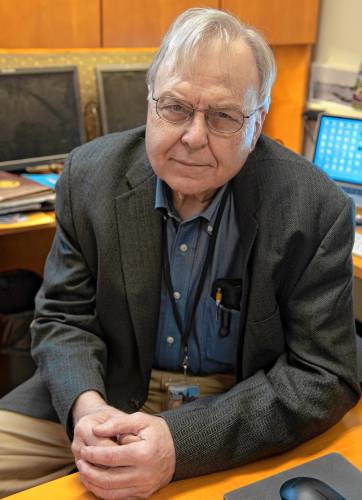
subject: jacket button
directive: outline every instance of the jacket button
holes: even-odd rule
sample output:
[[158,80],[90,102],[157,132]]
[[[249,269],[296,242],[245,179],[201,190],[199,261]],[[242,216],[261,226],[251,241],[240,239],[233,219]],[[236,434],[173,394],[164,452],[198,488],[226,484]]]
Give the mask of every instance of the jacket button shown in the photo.
[[129,401],[132,407],[137,410],[141,407],[140,401],[136,399],[132,398],[133,399],[129,399],[131,400]]

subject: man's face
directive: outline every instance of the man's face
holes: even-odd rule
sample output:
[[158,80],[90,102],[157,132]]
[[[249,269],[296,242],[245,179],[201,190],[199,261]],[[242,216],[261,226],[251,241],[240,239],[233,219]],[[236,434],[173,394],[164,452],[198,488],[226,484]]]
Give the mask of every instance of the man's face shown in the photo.
[[[147,153],[155,174],[167,183],[172,190],[185,196],[190,195],[202,196],[210,194],[230,180],[239,172],[253,148],[260,134],[265,112],[259,110],[250,118],[245,120],[242,129],[230,135],[218,135],[208,129],[204,113],[196,112],[191,120],[181,124],[171,124],[161,119],[156,112],[156,103],[151,99],[149,104],[146,133],[146,145]],[[228,58],[227,64],[223,64],[223,54],[215,57],[215,50],[204,51],[196,70],[192,71],[192,76],[171,76],[166,69],[161,68],[158,73],[153,94],[155,98],[166,96],[172,96],[200,109],[205,109],[219,107],[240,109],[247,116],[258,106],[257,91],[259,86],[257,70],[253,55],[248,47],[239,43],[237,49],[224,56]]]

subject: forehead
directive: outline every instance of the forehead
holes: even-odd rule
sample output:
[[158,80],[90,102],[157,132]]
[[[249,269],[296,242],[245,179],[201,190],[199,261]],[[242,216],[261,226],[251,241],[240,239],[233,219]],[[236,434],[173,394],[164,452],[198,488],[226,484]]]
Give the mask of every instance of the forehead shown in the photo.
[[226,47],[220,42],[209,43],[206,47],[196,49],[192,57],[181,57],[175,69],[166,60],[157,73],[154,90],[159,94],[176,91],[181,93],[191,91],[196,97],[206,92],[209,98],[221,98],[230,99],[237,102],[243,102],[251,95],[255,96],[259,89],[259,81],[258,72],[254,56],[249,46],[243,41],[229,43]]

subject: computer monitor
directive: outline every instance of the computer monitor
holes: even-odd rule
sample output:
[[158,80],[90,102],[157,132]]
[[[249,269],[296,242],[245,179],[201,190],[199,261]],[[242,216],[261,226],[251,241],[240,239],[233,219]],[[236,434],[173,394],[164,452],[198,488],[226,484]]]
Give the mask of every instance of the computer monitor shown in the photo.
[[65,67],[1,69],[0,74],[0,170],[21,170],[27,166],[62,161],[73,148],[79,145],[85,141],[83,122],[80,103],[78,76],[76,67],[69,66]]
[[137,64],[124,64],[122,65],[114,65],[100,66],[96,67],[96,74],[97,80],[102,128],[104,134],[125,130],[137,127],[146,123],[147,109],[147,96],[148,92],[146,82],[147,65]]
[[320,117],[314,152],[314,163],[328,174],[332,178],[337,181],[347,182],[353,184],[362,185],[362,118],[358,118],[338,116],[323,114]]
[[362,206],[362,118],[358,118],[323,114],[319,118],[315,144],[313,161],[320,168],[344,190],[354,199],[358,206]]

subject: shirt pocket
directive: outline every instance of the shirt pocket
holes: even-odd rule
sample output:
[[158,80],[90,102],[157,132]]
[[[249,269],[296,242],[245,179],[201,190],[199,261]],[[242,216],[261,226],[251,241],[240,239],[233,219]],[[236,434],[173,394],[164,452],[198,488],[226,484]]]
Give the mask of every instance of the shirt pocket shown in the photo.
[[[235,366],[237,357],[237,348],[239,335],[240,321],[240,311],[219,306],[219,310],[218,315],[215,301],[212,297],[208,296],[205,303],[203,321],[206,331],[206,358],[213,361],[231,366]],[[223,336],[219,334],[222,324],[222,317],[224,312],[230,315],[228,325],[228,334]]]

